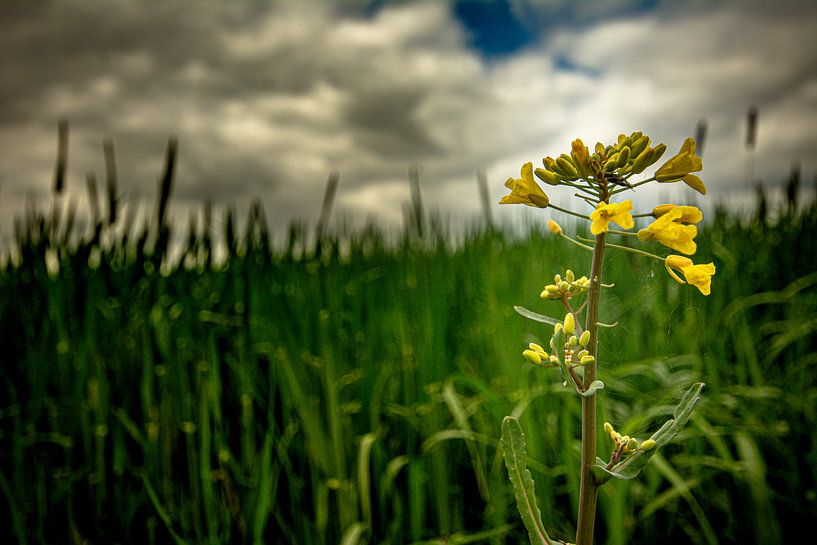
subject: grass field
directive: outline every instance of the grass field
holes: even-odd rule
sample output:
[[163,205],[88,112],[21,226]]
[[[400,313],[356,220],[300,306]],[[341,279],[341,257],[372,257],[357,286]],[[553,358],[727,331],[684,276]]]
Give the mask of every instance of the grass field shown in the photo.
[[[213,267],[209,234],[199,230],[186,242],[180,267],[161,266],[168,238],[163,209],[151,229],[114,236],[99,216],[96,231],[73,244],[65,235],[67,219],[31,213],[17,231],[18,256],[0,269],[0,334],[5,355],[0,370],[0,540],[4,543],[143,543],[434,544],[526,542],[498,448],[500,423],[507,414],[521,415],[543,516],[554,537],[566,539],[574,530],[578,490],[579,404],[551,371],[530,366],[520,355],[527,342],[544,339],[545,329],[513,312],[514,304],[557,316],[560,311],[537,298],[544,284],[567,266],[579,272],[589,267],[589,257],[535,228],[522,236],[476,228],[455,246],[437,228],[391,243],[375,229],[324,236],[318,251],[297,228],[282,248],[271,248],[259,208],[245,227],[227,220],[228,261]],[[611,254],[604,274],[617,285],[601,303],[605,321],[621,323],[601,336],[600,375],[607,385],[600,398],[601,421],[612,420],[622,432],[643,435],[655,429],[690,383],[707,382],[693,420],[674,444],[658,453],[639,481],[613,483],[601,489],[597,542],[613,545],[668,543],[741,544],[794,543],[817,512],[817,206],[781,209],[775,221],[738,219],[722,211],[706,220],[697,261],[714,261],[718,268],[710,298],[672,282],[662,267],[628,254]]]

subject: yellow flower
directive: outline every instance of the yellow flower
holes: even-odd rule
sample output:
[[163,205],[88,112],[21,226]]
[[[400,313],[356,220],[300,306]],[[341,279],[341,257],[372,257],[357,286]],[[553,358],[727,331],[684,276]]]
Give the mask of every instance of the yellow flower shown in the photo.
[[562,232],[562,230],[560,226],[555,220],[549,218],[548,223],[548,227],[551,232],[556,235],[560,235]]
[[675,181],[692,172],[696,172],[702,170],[702,161],[700,157],[695,156],[695,152],[696,148],[694,139],[687,137],[678,153],[667,161],[656,171],[655,176],[657,180],[661,182],[668,181]]
[[626,229],[631,229],[634,225],[634,221],[630,213],[632,209],[632,200],[626,200],[620,203],[608,204],[602,201],[597,206],[595,210],[589,216],[592,221],[591,228],[592,234],[597,235],[608,231],[610,222],[613,222]]
[[[673,279],[680,283],[688,283],[697,287],[703,295],[709,295],[711,291],[711,277],[715,274],[716,269],[713,263],[695,265],[688,257],[674,255],[670,255],[665,260],[665,267]],[[680,279],[672,269],[680,270],[684,275],[686,282]]]
[[681,180],[693,189],[705,195],[707,191],[703,181],[698,177],[690,173],[697,172],[702,170],[702,162],[701,158],[695,155],[695,143],[693,138],[687,138],[678,153],[662,165],[655,173],[655,179],[660,182],[664,183],[675,182]]
[[549,202],[549,198],[534,180],[532,163],[528,162],[523,165],[521,169],[521,179],[510,178],[505,182],[505,186],[511,189],[511,193],[505,196],[500,200],[500,204],[523,204],[543,208],[547,207]]
[[675,220],[685,224],[696,224],[703,220],[703,216],[701,210],[694,206],[667,204],[663,204],[654,208],[651,214],[653,217],[658,218],[675,209],[681,209],[681,215],[679,219]]
[[662,244],[670,248],[681,252],[688,255],[694,254],[697,248],[693,240],[697,233],[697,228],[693,225],[684,225],[680,223],[683,217],[683,212],[682,207],[676,206],[659,217],[651,224],[644,229],[639,230],[637,234],[639,240],[644,241],[655,239]]

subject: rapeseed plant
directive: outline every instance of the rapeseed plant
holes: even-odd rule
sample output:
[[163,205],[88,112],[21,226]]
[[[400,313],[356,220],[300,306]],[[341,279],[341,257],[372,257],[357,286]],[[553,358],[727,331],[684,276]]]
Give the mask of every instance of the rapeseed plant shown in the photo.
[[[600,322],[601,291],[614,285],[602,283],[602,266],[606,249],[628,252],[663,262],[669,275],[679,283],[693,285],[704,295],[710,295],[714,264],[694,264],[689,257],[674,255],[662,256],[646,250],[609,242],[608,236],[631,237],[645,243],[653,241],[688,256],[696,253],[697,224],[704,218],[697,206],[663,204],[643,213],[634,213],[633,199],[618,200],[622,194],[629,196],[640,186],[650,182],[669,183],[682,182],[705,196],[706,188],[702,180],[692,173],[702,171],[702,159],[695,155],[695,141],[687,137],[677,154],[658,167],[653,176],[633,183],[632,178],[658,162],[667,148],[663,143],[651,147],[651,139],[639,131],[628,136],[621,134],[615,144],[596,143],[593,153],[579,138],[571,142],[571,153],[543,159],[544,168],[534,168],[530,162],[522,166],[520,179],[509,178],[505,184],[511,191],[499,204],[523,204],[570,215],[588,222],[593,238],[568,235],[555,220],[549,218],[547,225],[551,232],[592,253],[589,274],[577,278],[571,268],[554,276],[554,282],[545,286],[540,295],[544,300],[561,302],[566,312],[561,321],[529,313],[554,327],[547,350],[532,342],[521,354],[532,365],[560,369],[565,385],[570,385],[581,398],[582,418],[581,476],[576,535],[576,545],[592,545],[598,489],[611,478],[630,479],[638,475],[653,454],[672,439],[685,424],[699,398],[703,383],[698,383],[689,388],[670,420],[649,438],[644,441],[618,433],[609,422],[603,425],[614,444],[609,460],[605,462],[596,455],[597,416],[596,397],[605,384],[596,377],[599,365],[597,349],[599,328],[615,326]],[[502,437],[505,459],[514,489],[518,507],[532,544],[547,545],[562,543],[550,538],[542,523],[533,488],[533,480],[525,464],[525,443],[520,424],[514,417],[505,417]],[[534,178],[534,174],[545,184],[575,189],[576,203],[592,209],[588,214],[554,204]],[[651,223],[634,232],[636,218],[654,218]],[[576,307],[577,297],[584,300]]]

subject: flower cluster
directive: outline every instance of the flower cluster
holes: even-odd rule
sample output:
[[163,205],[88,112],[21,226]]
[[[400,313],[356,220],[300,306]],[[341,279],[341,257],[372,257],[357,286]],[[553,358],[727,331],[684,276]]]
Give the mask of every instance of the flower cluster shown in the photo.
[[[544,168],[537,168],[534,173],[544,182],[550,185],[568,184],[581,179],[601,181],[629,187],[628,178],[642,173],[660,159],[666,150],[666,145],[662,144],[652,147],[650,138],[639,131],[627,136],[621,133],[616,144],[606,145],[596,143],[593,155],[580,139],[573,140],[571,154],[563,154],[555,159],[548,157],[543,158]],[[657,169],[654,178],[657,182],[666,183],[682,181],[701,194],[706,194],[706,188],[701,179],[691,173],[702,170],[702,160],[695,155],[695,141],[691,138],[687,138],[678,153]]]
[[639,444],[638,439],[617,432],[609,422],[604,422],[604,431],[610,436],[614,443],[615,447],[613,453],[613,458],[619,458],[623,455],[628,454],[637,450],[650,450],[655,447],[656,441],[652,439],[645,440]]
[[554,276],[554,283],[545,286],[540,295],[541,299],[552,300],[570,300],[575,296],[586,292],[589,287],[590,282],[586,275],[576,279],[573,270],[567,269],[563,278],[559,273]]
[[[616,196],[650,182],[667,183],[682,182],[699,193],[706,194],[706,188],[702,180],[694,173],[702,170],[702,159],[695,154],[696,148],[693,138],[687,138],[677,153],[658,167],[652,176],[636,182],[631,180],[659,161],[666,150],[664,143],[652,146],[650,138],[638,131],[628,136],[621,134],[615,144],[607,145],[596,143],[593,153],[580,139],[573,140],[570,154],[543,158],[543,168],[534,169],[531,162],[522,166],[520,179],[509,178],[505,184],[512,192],[501,199],[500,204],[522,204],[542,208],[549,208],[590,221],[590,232],[597,237],[607,233],[623,236],[632,236],[645,243],[653,241],[689,257],[697,251],[695,240],[698,233],[697,225],[702,219],[702,212],[694,206],[666,204],[655,207],[651,212],[635,214],[632,199],[613,201]],[[705,296],[711,293],[711,279],[715,272],[715,264],[696,265],[688,257],[672,255],[662,257],[648,252],[608,243],[607,246],[648,256],[662,261],[672,278],[682,284],[692,284]],[[556,206],[534,178],[534,174],[544,183],[555,186],[561,185],[575,189],[579,198],[593,208],[588,215]],[[586,289],[588,283],[560,280],[545,287],[541,295],[545,299],[567,300],[575,293],[576,288]],[[552,232],[590,250],[597,241],[570,239],[555,221],[550,220],[547,225]],[[633,233],[635,218],[653,217],[651,223]]]
[[560,368],[565,376],[565,380],[573,381],[577,389],[583,389],[583,383],[575,371],[578,367],[595,363],[595,358],[587,349],[590,339],[590,331],[582,328],[573,312],[568,312],[563,321],[555,323],[552,336],[549,343],[550,353],[537,343],[530,343],[527,348],[522,354],[524,358],[534,365],[549,367]]

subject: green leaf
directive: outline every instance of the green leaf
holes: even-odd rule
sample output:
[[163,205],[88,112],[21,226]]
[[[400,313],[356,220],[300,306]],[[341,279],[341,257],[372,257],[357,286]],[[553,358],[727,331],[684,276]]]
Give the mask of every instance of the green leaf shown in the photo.
[[583,397],[588,397],[594,394],[598,390],[603,389],[605,386],[603,382],[599,380],[594,380],[588,387],[586,390],[582,391],[577,389],[578,394]]
[[517,418],[507,416],[503,419],[502,428],[502,449],[505,462],[513,487],[519,513],[528,531],[531,545],[552,545],[552,541],[545,530],[541,520],[541,513],[537,504],[534,489],[534,482],[530,472],[527,468],[526,455],[526,446],[523,432]]
[[531,320],[555,326],[560,320],[543,315],[530,310],[520,306],[513,306],[514,310],[519,314]]
[[649,450],[638,450],[608,470],[604,462],[597,458],[597,465],[593,467],[594,474],[603,482],[612,477],[628,480],[637,476],[643,469],[654,454],[663,446],[671,441],[687,423],[695,406],[700,399],[700,394],[705,383],[699,382],[690,387],[674,410],[672,419],[667,422],[649,438],[656,442],[655,446]]

